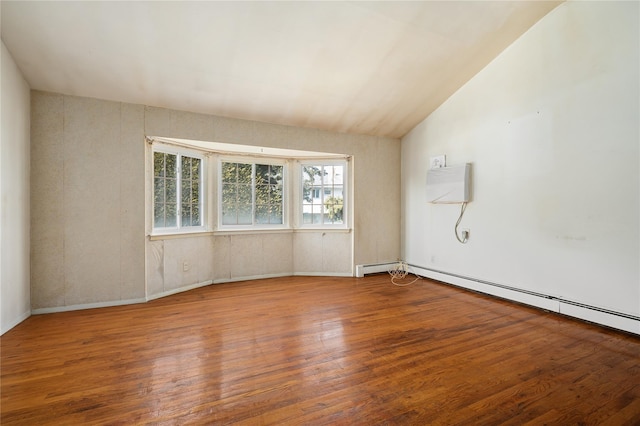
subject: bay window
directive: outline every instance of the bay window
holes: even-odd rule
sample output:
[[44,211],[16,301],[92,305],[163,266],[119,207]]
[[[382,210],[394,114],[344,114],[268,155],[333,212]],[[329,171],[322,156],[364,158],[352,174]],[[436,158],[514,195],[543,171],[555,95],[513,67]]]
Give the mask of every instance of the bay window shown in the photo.
[[347,157],[336,154],[266,148],[249,146],[153,137],[146,139],[150,142],[149,187],[149,217],[152,236],[200,232],[273,231],[326,228],[348,229],[348,186],[349,162]]

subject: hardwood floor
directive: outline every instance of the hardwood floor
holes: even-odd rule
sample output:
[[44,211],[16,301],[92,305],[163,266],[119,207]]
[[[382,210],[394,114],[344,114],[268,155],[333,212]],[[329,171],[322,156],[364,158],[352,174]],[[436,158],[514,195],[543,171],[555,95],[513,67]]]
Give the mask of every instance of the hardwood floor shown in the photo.
[[640,341],[638,337],[440,284],[426,279],[407,287],[392,286],[387,274],[361,278],[292,277],[210,286],[142,304],[31,317],[1,337],[1,425],[90,424],[278,424],[297,425],[490,424],[535,425],[549,424],[640,425]]

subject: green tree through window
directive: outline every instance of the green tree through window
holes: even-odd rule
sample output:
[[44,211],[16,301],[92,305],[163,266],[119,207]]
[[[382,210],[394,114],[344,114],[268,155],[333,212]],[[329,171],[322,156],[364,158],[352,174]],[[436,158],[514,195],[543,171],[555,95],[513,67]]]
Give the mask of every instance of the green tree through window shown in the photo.
[[154,177],[153,186],[153,229],[171,228],[198,227],[203,225],[201,210],[202,206],[202,159],[185,155],[158,151],[154,151],[153,156],[154,163],[153,168]]
[[182,156],[181,161],[182,165],[181,186],[181,193],[182,203],[181,210],[182,226],[202,226],[200,210],[200,197],[201,167],[201,159],[192,157]]
[[222,178],[221,199],[222,225],[280,225],[284,223],[283,204],[283,165],[230,162],[222,162],[221,170]]
[[160,152],[154,152],[154,227],[177,227],[177,155],[171,154]]

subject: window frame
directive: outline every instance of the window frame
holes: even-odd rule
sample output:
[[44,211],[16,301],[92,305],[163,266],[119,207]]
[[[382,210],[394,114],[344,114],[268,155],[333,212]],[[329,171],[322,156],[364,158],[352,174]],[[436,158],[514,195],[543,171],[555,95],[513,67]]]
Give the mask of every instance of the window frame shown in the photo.
[[[272,230],[291,229],[289,218],[290,204],[289,194],[290,186],[290,175],[289,171],[290,161],[288,158],[270,157],[220,155],[217,159],[217,175],[216,179],[217,197],[217,204],[216,208],[217,218],[217,229],[221,231],[229,231]],[[223,216],[223,163],[234,163],[251,164],[252,168],[251,185],[251,212],[252,224],[223,224]],[[271,224],[257,223],[256,218],[256,165],[269,165],[282,166],[282,224]]]
[[[337,159],[331,159],[316,158],[312,159],[298,161],[298,171],[299,177],[296,189],[298,193],[299,201],[296,206],[297,212],[298,227],[301,229],[350,229],[350,217],[349,213],[350,201],[350,195],[349,191],[350,185],[350,163],[349,158]],[[343,200],[342,223],[323,223],[308,223],[304,223],[304,204],[305,200],[304,195],[304,167],[308,166],[342,166],[344,175],[342,181],[342,196]],[[326,194],[326,189],[323,185],[319,190],[319,195],[321,196],[323,207]]]
[[[204,232],[208,230],[208,197],[209,197],[207,172],[208,174],[207,159],[207,154],[201,151],[157,142],[153,142],[151,149],[151,169],[150,173],[151,177],[151,235],[183,234]],[[176,226],[168,227],[155,227],[155,182],[154,159],[157,152],[176,156]],[[182,167],[182,157],[196,158],[200,160],[199,193],[199,205],[201,224],[196,226],[184,226],[182,223],[182,178],[183,174]]]

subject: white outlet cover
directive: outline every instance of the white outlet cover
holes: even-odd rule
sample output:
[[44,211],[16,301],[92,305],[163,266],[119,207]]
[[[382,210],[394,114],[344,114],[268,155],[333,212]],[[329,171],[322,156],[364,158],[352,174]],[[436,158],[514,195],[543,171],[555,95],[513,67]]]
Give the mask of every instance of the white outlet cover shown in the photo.
[[446,166],[446,156],[444,155],[438,155],[440,156],[436,156],[430,157],[430,169],[432,169],[441,168]]

